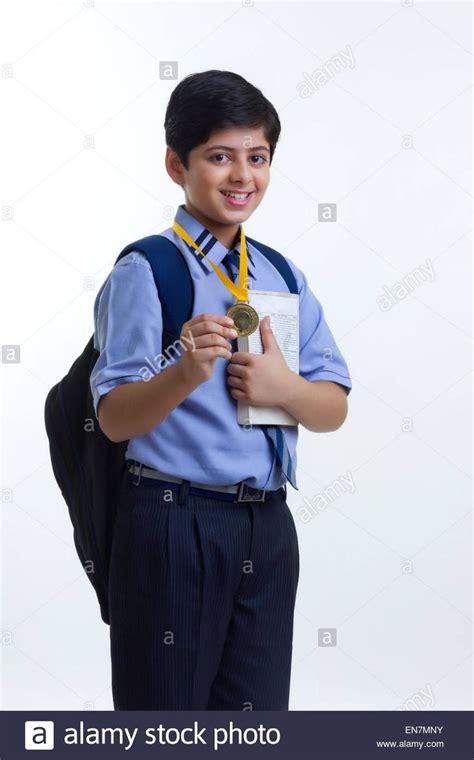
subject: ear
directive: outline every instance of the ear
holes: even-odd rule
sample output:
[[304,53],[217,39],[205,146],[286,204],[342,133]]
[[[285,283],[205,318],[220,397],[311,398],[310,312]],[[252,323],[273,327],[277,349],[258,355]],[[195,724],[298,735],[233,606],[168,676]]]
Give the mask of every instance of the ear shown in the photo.
[[177,153],[168,146],[166,147],[165,162],[165,166],[168,174],[175,183],[184,188],[185,184],[185,169]]

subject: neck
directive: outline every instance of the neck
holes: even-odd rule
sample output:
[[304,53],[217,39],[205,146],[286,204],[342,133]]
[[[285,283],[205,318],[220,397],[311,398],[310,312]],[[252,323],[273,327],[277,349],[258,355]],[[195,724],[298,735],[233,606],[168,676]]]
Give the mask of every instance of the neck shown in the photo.
[[209,231],[222,245],[229,250],[233,248],[238,242],[240,238],[240,223],[230,224],[221,224],[203,214],[195,208],[188,200],[184,206],[186,211],[206,227]]

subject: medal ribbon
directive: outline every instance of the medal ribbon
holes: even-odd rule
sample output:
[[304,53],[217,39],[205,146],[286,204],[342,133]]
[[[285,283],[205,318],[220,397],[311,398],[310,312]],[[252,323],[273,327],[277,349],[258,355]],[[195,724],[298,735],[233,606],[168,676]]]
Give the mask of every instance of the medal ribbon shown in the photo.
[[[245,234],[241,225],[239,267],[239,284],[234,283],[221,269],[210,260],[208,261],[224,285],[235,297],[239,301],[243,301],[248,302],[248,261]],[[207,257],[192,239],[183,227],[175,221],[171,229],[190,245],[204,257]]]

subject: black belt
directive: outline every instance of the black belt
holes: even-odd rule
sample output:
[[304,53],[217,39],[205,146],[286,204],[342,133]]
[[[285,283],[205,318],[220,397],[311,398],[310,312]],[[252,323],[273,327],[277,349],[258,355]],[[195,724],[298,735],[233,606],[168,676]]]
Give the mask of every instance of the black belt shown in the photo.
[[286,497],[286,488],[285,484],[277,490],[257,489],[242,481],[240,483],[227,486],[211,485],[194,482],[168,475],[134,460],[127,460],[127,470],[131,477],[136,476],[130,481],[137,486],[143,478],[150,484],[167,488],[176,491],[180,491],[186,486],[190,494],[236,502],[262,502],[276,494]]

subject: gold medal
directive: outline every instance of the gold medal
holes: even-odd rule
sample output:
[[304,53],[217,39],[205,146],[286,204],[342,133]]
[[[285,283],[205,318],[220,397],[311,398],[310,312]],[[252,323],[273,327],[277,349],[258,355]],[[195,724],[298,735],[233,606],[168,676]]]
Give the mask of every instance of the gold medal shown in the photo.
[[234,327],[237,332],[239,337],[247,336],[253,333],[257,328],[259,324],[259,319],[257,311],[247,302],[238,301],[228,308],[226,315],[234,320]]
[[[240,238],[241,246],[239,264],[239,284],[235,283],[217,266],[211,260],[209,263],[221,281],[237,300],[227,310],[226,315],[234,320],[234,325],[239,337],[250,335],[259,327],[259,319],[257,311],[248,303],[248,257],[245,234],[242,225],[240,231]],[[186,231],[175,221],[171,229],[205,258],[204,253]]]

